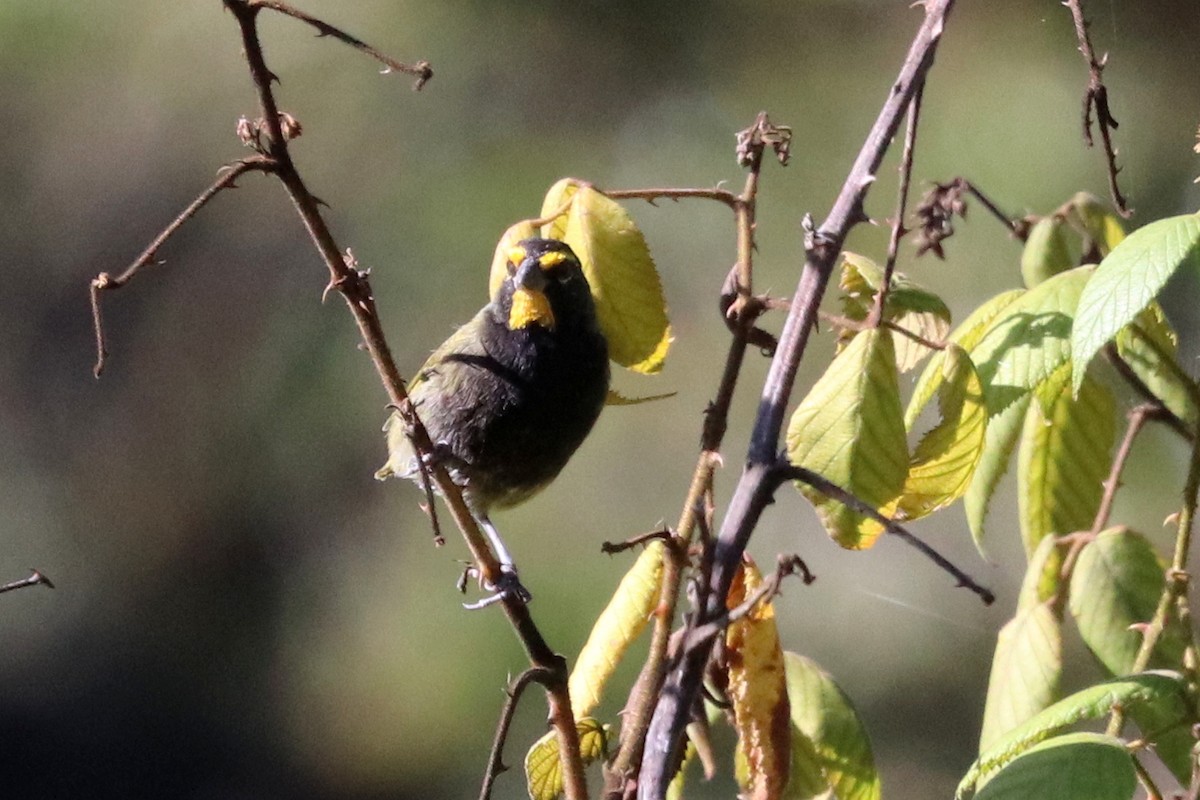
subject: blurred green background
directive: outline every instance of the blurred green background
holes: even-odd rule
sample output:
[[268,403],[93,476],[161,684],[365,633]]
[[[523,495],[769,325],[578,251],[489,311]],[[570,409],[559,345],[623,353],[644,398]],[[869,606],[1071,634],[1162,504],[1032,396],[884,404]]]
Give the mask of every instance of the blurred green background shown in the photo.
[[[507,677],[526,663],[499,611],[464,613],[452,586],[466,552],[457,538],[435,550],[413,486],[371,479],[383,458],[384,396],[341,301],[318,302],[327,277],[279,186],[248,175],[159,252],[167,263],[106,300],[112,362],[97,383],[86,284],[98,271],[118,271],[242,149],[233,133],[237,117],[257,113],[234,22],[218,2],[10,0],[0,5],[0,254],[0,579],[38,566],[59,584],[0,598],[0,787],[27,797],[374,798],[475,796]],[[608,187],[741,185],[732,139],[761,109],[796,132],[791,166],[767,165],[761,194],[757,288],[790,295],[801,263],[801,215],[824,216],[893,79],[921,15],[905,1],[512,3],[306,0],[302,6],[404,60],[430,59],[437,74],[424,92],[297,22],[264,13],[261,29],[282,105],[306,126],[293,154],[340,240],[369,268],[399,365],[408,371],[484,301],[492,245],[510,222],[536,213],[548,185],[568,174]],[[908,548],[890,540],[863,554],[838,550],[796,493],[783,491],[750,547],[761,562],[798,550],[819,577],[810,588],[792,584],[779,602],[785,646],[820,661],[855,699],[872,733],[888,798],[946,796],[973,757],[995,630],[1008,617],[1021,570],[1011,480],[996,501],[988,563],[976,555],[957,507],[918,529],[1001,595],[989,610]],[[536,595],[533,614],[554,647],[573,656],[630,559],[600,555],[598,546],[676,519],[694,462],[702,411],[716,384],[728,336],[715,310],[717,289],[734,257],[732,220],[724,206],[632,204],[661,268],[678,340],[661,378],[617,377],[626,393],[678,392],[669,402],[609,410],[561,479],[536,501],[498,518]],[[1081,188],[1106,195],[1101,155],[1082,146],[1078,110],[1086,76],[1064,8],[1054,2],[963,2],[952,17],[927,90],[914,176],[919,182],[965,174],[1013,213],[1047,212]],[[1111,52],[1109,79],[1125,188],[1141,222],[1200,206],[1193,135],[1200,118],[1200,23],[1193,0],[1087,3],[1098,50]],[[941,262],[902,255],[902,270],[942,292],[957,316],[1018,280],[1018,246],[975,205]],[[1158,534],[1182,483],[1180,447],[1156,431],[1140,444],[1118,518]],[[718,488],[725,499],[737,475],[766,359],[752,358],[744,370]],[[508,749],[513,764],[543,728],[544,706],[530,694]],[[1194,281],[1172,290],[1169,310],[1195,354]],[[887,218],[894,199],[894,154],[867,205],[873,217]],[[833,351],[828,330],[812,346],[799,385],[810,383]],[[881,258],[888,230],[862,226],[848,247]],[[633,668],[625,669],[602,710],[614,722]],[[524,797],[520,775],[502,776],[496,797]],[[732,796],[728,777],[694,796]]]

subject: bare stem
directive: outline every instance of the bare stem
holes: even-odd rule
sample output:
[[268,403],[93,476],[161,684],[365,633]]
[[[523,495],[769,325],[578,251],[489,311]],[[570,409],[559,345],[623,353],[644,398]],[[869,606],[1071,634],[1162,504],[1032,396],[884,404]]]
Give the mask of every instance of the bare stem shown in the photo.
[[898,256],[900,240],[907,231],[904,225],[908,195],[911,180],[914,152],[924,87],[923,82],[916,87],[907,112],[907,124],[905,140],[901,160],[897,203],[888,246],[883,279],[868,319],[871,327],[878,326],[883,319],[883,314]]
[[1110,193],[1117,210],[1122,217],[1129,218],[1133,214],[1120,190],[1117,177],[1120,170],[1116,163],[1116,151],[1111,139],[1111,131],[1118,128],[1118,123],[1112,115],[1109,106],[1107,88],[1103,82],[1102,76],[1107,57],[1097,58],[1090,39],[1089,24],[1082,11],[1082,0],[1063,0],[1063,4],[1069,9],[1073,19],[1079,50],[1089,70],[1089,78],[1082,105],[1082,125],[1085,142],[1090,148],[1094,143],[1092,132],[1092,109],[1096,111],[1096,121],[1104,150]]
[[379,51],[365,42],[319,19],[313,17],[285,3],[274,0],[247,0],[250,6],[269,9],[305,22],[316,29],[321,37],[330,36],[343,42],[385,65],[385,72],[399,72],[415,76],[414,90],[420,90],[433,75],[431,65],[425,59],[409,65],[398,61]]
[[1129,423],[1124,437],[1113,460],[1109,475],[1103,484],[1104,490],[1091,530],[1092,535],[1098,534],[1108,523],[1116,493],[1120,486],[1120,478],[1137,436],[1146,422],[1160,413],[1160,406],[1144,404],[1133,408],[1128,415]]
[[55,588],[51,580],[39,571],[33,568],[30,576],[23,579],[11,582],[0,586],[0,593],[12,591],[37,585],[44,585],[50,588]]
[[127,284],[144,267],[154,261],[160,248],[189,220],[221,191],[235,187],[235,180],[249,171],[273,172],[275,164],[268,156],[259,155],[239,160],[224,167],[216,181],[187,206],[143,251],[126,269],[116,276],[102,271],[90,284],[90,299],[93,317],[97,356],[93,371],[94,377],[99,378],[103,372],[108,354],[101,310],[101,296],[104,292],[117,290]]

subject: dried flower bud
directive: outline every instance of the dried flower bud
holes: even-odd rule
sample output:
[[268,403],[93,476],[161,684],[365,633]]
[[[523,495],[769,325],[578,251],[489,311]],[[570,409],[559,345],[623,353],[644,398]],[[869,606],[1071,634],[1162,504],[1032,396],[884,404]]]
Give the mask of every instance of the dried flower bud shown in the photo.
[[257,126],[249,121],[247,117],[241,116],[238,120],[236,127],[236,134],[240,141],[246,146],[252,146],[256,144],[258,139],[258,131]]
[[299,121],[293,116],[286,112],[280,112],[279,115],[280,128],[285,141],[289,141],[297,138],[302,135],[302,127]]

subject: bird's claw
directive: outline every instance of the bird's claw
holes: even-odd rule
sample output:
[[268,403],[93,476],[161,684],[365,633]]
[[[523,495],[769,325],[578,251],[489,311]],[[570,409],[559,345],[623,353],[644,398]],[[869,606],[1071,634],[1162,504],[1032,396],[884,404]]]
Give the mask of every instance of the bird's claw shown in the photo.
[[[488,582],[483,582],[482,588],[491,594],[471,603],[464,603],[463,607],[468,610],[476,610],[488,607],[509,598],[517,599],[525,605],[532,600],[532,594],[520,583],[517,572],[514,566],[509,564],[502,564],[499,581],[495,584]],[[460,591],[465,587],[465,578],[478,574],[475,566],[467,568],[459,582]]]

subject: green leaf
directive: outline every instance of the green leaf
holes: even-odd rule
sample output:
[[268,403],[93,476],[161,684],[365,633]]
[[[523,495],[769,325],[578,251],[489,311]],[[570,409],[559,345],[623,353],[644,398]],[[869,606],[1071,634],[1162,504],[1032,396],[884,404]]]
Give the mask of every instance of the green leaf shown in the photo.
[[783,796],[787,800],[800,800],[823,795],[814,790],[815,776],[821,776],[825,790],[831,790],[838,800],[878,800],[881,790],[869,738],[851,702],[829,675],[809,659],[787,651],[784,655],[793,729],[793,773],[806,776],[804,780],[791,782]]
[[[974,310],[950,336],[948,340],[969,352],[975,348],[995,318],[1008,306],[1026,292],[1018,289],[1005,292],[993,297]],[[905,413],[905,426],[911,429],[920,413],[935,395],[943,379],[946,351],[941,351],[933,354],[918,380]]]
[[1109,454],[1115,438],[1115,405],[1110,392],[1095,380],[1088,380],[1076,400],[1071,397],[1070,387],[1063,385],[1050,415],[1044,417],[1039,403],[1032,404],[1026,418],[1018,461],[1018,484],[1021,531],[1027,555],[1031,555],[1043,537],[1090,529],[1103,493],[1103,483],[1109,470]]
[[1066,235],[1067,227],[1063,218],[1052,215],[1038,220],[1031,228],[1022,251],[1021,264],[1021,273],[1026,287],[1032,289],[1050,278],[1071,268],[1074,264]]
[[897,505],[897,516],[904,519],[919,519],[949,505],[965,493],[984,447],[987,419],[982,388],[978,375],[966,351],[954,344],[949,344],[944,366],[946,377],[939,390],[939,409],[942,421],[921,439],[912,458],[903,490]]
[[994,653],[980,738],[980,752],[985,752],[1006,733],[1035,716],[1057,699],[1062,671],[1062,641],[1060,620],[1048,603],[1039,603],[1021,611],[1000,630]]
[[1080,295],[1094,268],[1087,265],[1056,275],[1030,290],[1008,306],[993,322],[971,353],[984,384],[990,413],[994,415],[1045,380],[1071,356],[1070,340],[1073,318]]
[[1126,236],[1123,226],[1119,218],[1096,197],[1086,192],[1079,192],[1071,200],[1071,211],[1085,237],[1084,252],[1095,249],[1101,257],[1107,256]]
[[[787,434],[787,452],[791,462],[816,472],[882,511],[898,498],[908,471],[908,450],[900,403],[891,333],[884,327],[861,332],[835,359],[792,415]],[[864,518],[809,487],[798,483],[799,490],[813,503],[828,534],[844,548],[859,549],[870,547],[883,529],[877,522]]]
[[645,627],[659,599],[664,544],[656,540],[646,547],[623,578],[612,598],[596,621],[571,673],[568,685],[575,719],[583,718],[598,705],[605,686],[629,647]]
[[1029,561],[1018,596],[1017,609],[1018,614],[1050,599],[1056,595],[1061,588],[1061,571],[1064,559],[1064,548],[1052,537],[1046,537],[1041,540]]
[[[910,280],[901,273],[893,273],[883,318],[929,341],[941,341],[949,331],[950,311],[941,298]],[[867,257],[844,251],[840,285],[843,291],[842,302],[845,317],[860,321],[866,319],[873,305],[875,296],[883,282],[884,270]],[[898,368],[902,372],[911,369],[933,350],[910,337],[901,335],[894,338]],[[852,329],[843,329],[839,335],[839,346],[843,346],[857,333]]]
[[[553,730],[539,738],[528,752],[524,763],[528,790],[531,800],[553,800],[563,794],[564,788],[557,735]],[[609,727],[592,718],[577,719],[576,725],[580,740],[580,751],[585,767],[606,756]]]
[[[1081,550],[1072,575],[1069,609],[1087,646],[1111,674],[1124,675],[1131,670],[1143,636],[1129,626],[1149,622],[1154,614],[1164,587],[1164,563],[1144,536],[1123,527],[1117,527],[1102,532]],[[1156,652],[1158,665],[1177,666],[1181,664],[1183,646],[1177,631],[1168,628],[1174,635],[1162,637]]]
[[1102,718],[1118,706],[1127,711],[1136,712],[1136,706],[1151,705],[1167,719],[1180,720],[1188,718],[1187,682],[1178,673],[1162,672],[1147,672],[1097,684],[1075,693],[1055,703],[1001,738],[977,759],[959,784],[956,797],[962,798],[970,794],[979,782],[987,779],[1022,753],[1066,727],[1081,721]]
[[1132,800],[1137,781],[1131,754],[1119,739],[1095,733],[1083,732],[1054,738],[1040,744],[1012,762],[974,795],[977,800]]
[[983,451],[964,498],[964,504],[969,527],[974,541],[981,555],[985,555],[983,546],[986,515],[991,498],[1006,471],[1013,450],[1016,446],[1022,429],[1022,423],[1031,404],[1032,396],[1027,394],[1022,397],[988,420]]
[[1164,405],[1193,428],[1200,422],[1200,417],[1194,397],[1195,383],[1177,363],[1177,336],[1157,301],[1152,303],[1139,314],[1136,320],[1118,333],[1116,339],[1118,354]]
[[551,214],[566,201],[570,201],[564,228],[556,219],[542,228],[545,234],[561,234],[561,239],[571,246],[579,258],[596,303],[597,317],[608,342],[610,358],[620,365],[640,373],[656,373],[662,368],[672,337],[660,278],[641,231],[622,206],[588,186],[578,186],[572,194],[560,181],[548,194],[543,206]]
[[1189,786],[1193,768],[1193,748],[1197,743],[1192,734],[1193,717],[1182,719],[1170,715],[1153,705],[1144,705],[1132,709],[1130,716],[1137,726],[1143,738],[1154,743],[1153,749],[1163,763],[1179,781],[1182,786]]
[[1074,356],[1074,385],[1076,389],[1082,384],[1087,366],[1097,352],[1150,303],[1176,271],[1185,264],[1200,265],[1200,215],[1193,214],[1162,219],[1140,228],[1121,241],[1101,263],[1079,301],[1077,317],[1071,337]]

